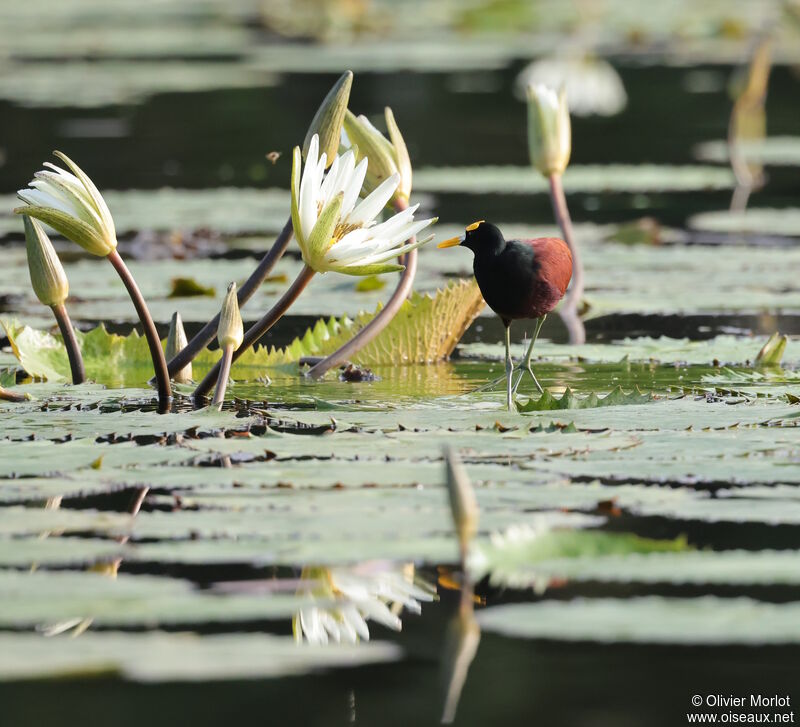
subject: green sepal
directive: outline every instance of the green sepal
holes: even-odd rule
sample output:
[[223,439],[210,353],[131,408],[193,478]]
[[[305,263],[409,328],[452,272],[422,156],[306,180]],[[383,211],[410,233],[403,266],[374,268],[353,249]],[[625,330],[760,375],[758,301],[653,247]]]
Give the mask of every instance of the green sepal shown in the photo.
[[339,193],[324,207],[308,238],[304,252],[304,261],[315,271],[322,272],[326,269],[321,263],[331,244],[331,238],[339,220],[344,193]]
[[377,263],[373,264],[358,266],[339,267],[335,268],[336,272],[349,275],[356,276],[378,275],[386,273],[403,271],[405,266],[394,263]]
[[104,239],[88,224],[55,208],[36,206],[26,206],[14,209],[15,213],[33,217],[45,223],[68,239],[74,242],[91,254],[104,257],[116,249]]
[[296,146],[293,151],[293,157],[291,177],[291,216],[295,235],[302,248],[305,243],[305,238],[300,224],[299,207],[299,194],[302,157],[300,148]]

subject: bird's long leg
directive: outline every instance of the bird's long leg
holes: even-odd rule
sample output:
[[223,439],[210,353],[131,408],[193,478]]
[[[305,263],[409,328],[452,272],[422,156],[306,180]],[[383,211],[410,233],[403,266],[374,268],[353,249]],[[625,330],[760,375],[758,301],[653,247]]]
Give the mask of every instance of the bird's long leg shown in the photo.
[[523,362],[517,367],[521,374],[514,386],[514,394],[520,383],[525,370],[529,373],[540,393],[545,393],[533,372],[531,365],[532,352],[542,326],[546,318],[546,314],[537,319],[531,342],[528,348]]
[[507,408],[510,412],[513,407],[513,401],[512,380],[514,368],[510,350],[510,324],[507,324],[505,328],[505,339],[506,369],[507,387],[506,385],[507,397]]

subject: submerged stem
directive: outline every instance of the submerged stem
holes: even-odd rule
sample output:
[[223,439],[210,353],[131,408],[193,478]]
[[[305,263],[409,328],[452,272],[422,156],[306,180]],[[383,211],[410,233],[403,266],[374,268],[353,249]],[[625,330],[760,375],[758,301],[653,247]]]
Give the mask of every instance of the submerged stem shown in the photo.
[[223,349],[216,389],[212,402],[212,407],[221,408],[224,399],[230,373],[232,358],[234,350],[233,344],[228,344]]
[[[256,268],[238,290],[238,297],[239,308],[243,307],[261,285],[283,255],[293,237],[293,230],[292,221],[290,216],[269,251],[264,255]],[[218,314],[210,321],[189,341],[188,345],[170,360],[168,366],[169,375],[173,376],[193,360],[213,339],[216,334],[220,316]]]
[[[315,379],[320,378],[332,368],[344,363],[378,336],[392,320],[412,291],[417,267],[417,252],[415,248],[405,255],[402,261],[405,266],[395,290],[387,303],[375,317],[368,323],[352,338],[333,353],[314,365],[305,375]],[[406,201],[399,201],[394,204],[396,212],[401,212],[408,206]],[[410,238],[409,242],[413,242],[415,238]]]
[[70,365],[72,380],[72,384],[82,384],[85,380],[85,371],[82,356],[69,315],[64,304],[62,303],[51,306],[52,310],[62,336],[67,352]]
[[163,348],[151,315],[144,299],[131,273],[117,251],[113,250],[107,257],[118,273],[128,291],[143,327],[153,363],[158,392],[159,404],[159,413],[166,413],[169,409],[172,396],[170,382]]
[[583,296],[584,286],[583,266],[581,256],[575,240],[572,224],[564,192],[561,175],[554,174],[549,176],[550,193],[553,210],[563,236],[572,254],[573,268],[571,283],[562,305],[558,311],[568,330],[570,343],[582,345],[585,341],[585,329],[583,323],[579,317],[577,310]]
[[[258,341],[282,316],[299,296],[313,277],[316,272],[306,264],[290,287],[268,312],[258,321],[246,331],[242,344],[233,353],[231,357],[231,363],[235,362],[244,352]],[[220,359],[195,389],[194,396],[196,401],[205,396],[218,379],[222,363]]]

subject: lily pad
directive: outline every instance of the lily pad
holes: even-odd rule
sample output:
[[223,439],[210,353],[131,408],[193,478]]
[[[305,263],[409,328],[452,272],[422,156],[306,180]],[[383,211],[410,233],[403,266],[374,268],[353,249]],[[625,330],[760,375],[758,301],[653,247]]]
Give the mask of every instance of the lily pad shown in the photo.
[[[571,165],[565,172],[564,185],[567,193],[592,192],[686,192],[704,190],[728,189],[734,187],[734,177],[728,169],[710,166],[609,165],[592,166]],[[548,182],[532,167],[517,167],[483,166],[479,167],[458,167],[424,168],[414,171],[414,186],[416,191],[480,194],[522,194],[547,192]]]
[[691,644],[695,645],[738,644],[758,645],[800,643],[800,603],[778,604],[766,603],[744,598],[727,599],[707,596],[702,598],[688,599],[647,597],[623,600],[600,599],[518,604],[491,607],[477,615],[482,629],[512,637],[574,641]]
[[[743,140],[737,143],[738,152],[749,162],[756,162],[769,166],[795,166],[800,165],[800,137],[784,136],[777,136],[756,140]],[[724,163],[729,161],[729,152],[727,140],[716,140],[699,144],[695,149],[695,156],[701,161]]]
[[189,633],[156,633],[83,633],[79,639],[62,638],[48,639],[38,634],[19,634],[7,633],[0,635],[0,679],[11,680],[97,676],[114,677],[140,682],[198,681],[275,678],[307,673],[327,668],[353,666],[394,660],[400,657],[399,647],[386,643],[343,645],[332,648],[297,645],[292,638],[257,634],[200,635]]
[[746,233],[764,235],[800,236],[800,208],[784,208],[776,209],[751,207],[743,211],[729,211],[707,212],[701,213],[690,218],[689,223],[690,228],[714,232],[731,233]]

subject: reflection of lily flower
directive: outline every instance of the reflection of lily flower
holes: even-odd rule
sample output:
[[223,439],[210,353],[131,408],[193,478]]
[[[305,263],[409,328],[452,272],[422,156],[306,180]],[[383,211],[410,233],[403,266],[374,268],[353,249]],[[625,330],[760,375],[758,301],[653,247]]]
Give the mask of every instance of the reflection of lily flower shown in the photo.
[[305,568],[302,576],[304,583],[299,592],[327,602],[323,607],[312,606],[302,609],[293,619],[293,631],[296,640],[318,645],[333,642],[355,643],[360,639],[369,640],[367,621],[371,619],[395,631],[401,631],[400,611],[404,608],[416,614],[421,613],[421,602],[429,602],[435,599],[435,588],[414,578],[413,565],[403,566],[380,562],[372,562],[350,567],[318,568]]
[[591,58],[545,58],[529,64],[517,77],[516,90],[518,97],[524,98],[526,90],[530,85],[541,84],[555,88],[565,87],[570,111],[574,116],[587,116],[591,115],[612,116],[621,112],[627,104],[627,95],[619,74],[609,63],[601,59]]

